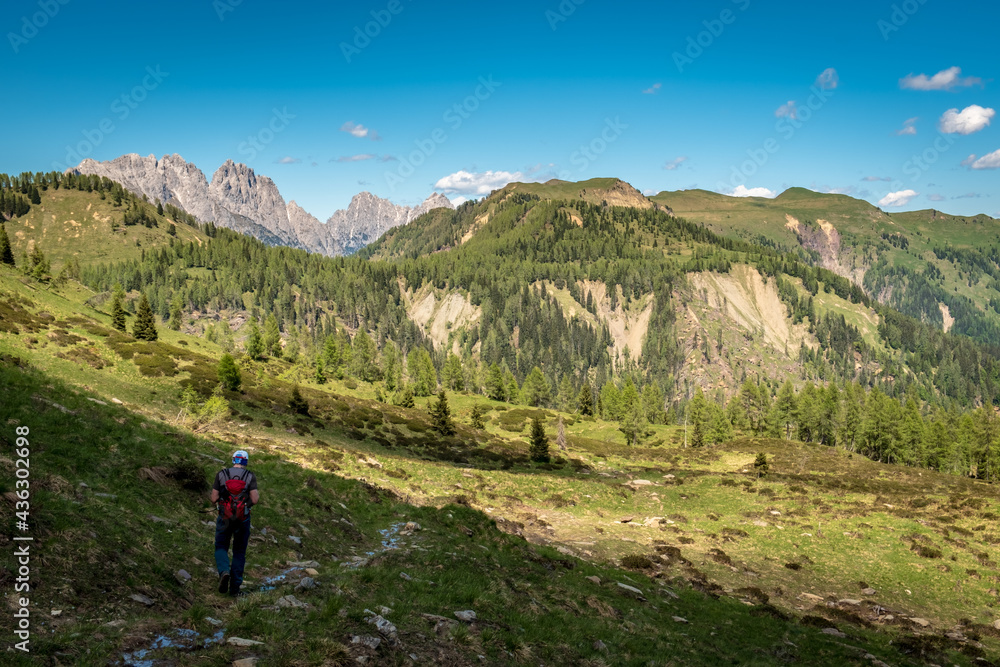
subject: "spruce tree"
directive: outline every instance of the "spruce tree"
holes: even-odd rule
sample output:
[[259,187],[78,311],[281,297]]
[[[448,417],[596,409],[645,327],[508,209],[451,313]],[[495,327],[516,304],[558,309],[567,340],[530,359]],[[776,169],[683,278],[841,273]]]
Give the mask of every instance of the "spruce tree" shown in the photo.
[[309,416],[309,406],[307,402],[301,395],[298,385],[294,385],[288,406],[294,413]]
[[548,439],[545,433],[543,425],[540,418],[536,415],[532,420],[530,432],[530,457],[532,461],[543,463],[548,463],[550,460]]
[[578,412],[583,416],[592,416],[594,413],[593,398],[593,389],[588,381],[581,389],[578,399]]
[[445,391],[443,389],[438,392],[437,401],[431,407],[432,428],[444,436],[455,435],[455,427],[452,421]]
[[484,407],[478,403],[473,406],[470,417],[470,422],[473,428],[481,429],[485,429],[485,423],[483,418],[484,414]]
[[241,373],[232,355],[228,353],[224,353],[221,358],[217,368],[218,378],[223,387],[234,392],[239,391],[241,384]]
[[159,338],[155,322],[155,318],[145,293],[142,293],[136,313],[136,318],[133,328],[133,335],[137,340],[155,341]]
[[263,343],[266,354],[271,357],[280,358],[282,350],[281,344],[280,329],[276,316],[272,312],[265,321],[263,337]]
[[257,321],[253,319],[250,333],[247,340],[245,353],[247,357],[253,360],[261,360],[264,350],[263,341]]
[[502,370],[498,364],[494,362],[490,367],[486,384],[487,395],[491,399],[497,401],[504,401],[506,398],[506,387]]
[[393,398],[393,404],[400,407],[409,408],[414,408],[415,404],[414,395],[411,386],[408,384],[404,384],[398,389]]
[[111,308],[112,326],[122,333],[126,333],[126,314],[123,306],[124,298],[124,290],[120,284],[116,283],[113,288],[113,292]]
[[4,223],[0,223],[0,263],[7,264],[11,266],[16,266],[14,257],[7,233],[6,232]]
[[174,331],[179,331],[182,321],[183,303],[179,294],[174,297],[171,303],[170,310],[170,317],[168,327]]

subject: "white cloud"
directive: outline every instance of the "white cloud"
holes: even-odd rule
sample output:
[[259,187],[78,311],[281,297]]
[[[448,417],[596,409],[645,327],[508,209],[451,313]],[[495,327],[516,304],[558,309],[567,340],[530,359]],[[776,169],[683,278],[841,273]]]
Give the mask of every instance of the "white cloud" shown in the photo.
[[902,191],[892,192],[883,197],[877,204],[881,207],[897,207],[906,205],[912,199],[920,194],[912,189],[908,189]]
[[662,87],[662,83],[657,83],[653,84],[650,88],[643,90],[643,94],[654,94]]
[[788,102],[776,109],[774,113],[775,117],[789,117],[793,119],[797,118],[797,111],[796,104],[793,100]]
[[979,198],[983,195],[973,192],[969,192],[964,194],[952,197],[952,199],[968,199]]
[[345,156],[338,157],[335,161],[343,163],[348,162],[356,162],[369,160],[374,159],[378,156],[371,154],[357,154],[359,155]]
[[926,196],[928,200],[937,202],[942,201],[943,201],[947,198],[940,194],[930,194]]
[[959,112],[957,108],[950,109],[943,114],[939,123],[940,130],[944,133],[957,133],[966,135],[980,131],[989,125],[991,120],[995,115],[995,110],[991,108],[984,108],[978,105],[972,105]]
[[360,124],[356,124],[352,121],[347,121],[341,126],[340,131],[346,132],[357,138],[368,138],[376,141],[381,139],[379,135],[374,131]]
[[492,171],[477,173],[461,170],[437,180],[434,189],[442,191],[446,194],[477,195],[486,195],[495,190],[503,187],[511,182],[525,180],[522,172]]
[[292,156],[287,156],[276,160],[276,164],[291,164],[300,163],[302,159],[291,157]]
[[967,87],[975,85],[982,85],[982,80],[977,77],[961,77],[961,68],[954,66],[929,77],[925,74],[915,75],[911,74],[900,80],[900,88],[926,91],[935,90],[950,90],[957,87]]
[[777,193],[764,187],[747,188],[746,186],[741,184],[732,191],[724,194],[735,197],[754,197],[773,198],[777,196]]
[[459,206],[463,203],[470,200],[467,197],[460,195],[451,198],[450,200],[455,207]]
[[834,68],[827,68],[818,76],[814,85],[822,90],[831,90],[836,89],[839,84],[839,76],[837,72]]
[[961,166],[967,167],[973,164],[977,160],[977,155],[971,153],[968,157],[961,162]]
[[884,181],[888,182],[893,180],[891,177],[866,176],[861,180],[868,182]]
[[905,120],[902,128],[895,133],[898,135],[916,135],[917,131],[915,126],[915,122],[917,121],[919,117],[915,117]]
[[680,156],[664,164],[663,168],[664,170],[673,171],[677,169],[683,163],[688,160],[688,156]]
[[976,170],[991,169],[996,169],[1000,168],[1000,149],[999,149],[976,160],[971,164],[971,168]]

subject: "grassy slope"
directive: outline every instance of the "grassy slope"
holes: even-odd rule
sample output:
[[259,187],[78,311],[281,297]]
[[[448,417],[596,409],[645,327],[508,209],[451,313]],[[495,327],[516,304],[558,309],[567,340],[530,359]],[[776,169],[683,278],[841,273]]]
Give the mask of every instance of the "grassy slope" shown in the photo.
[[[16,257],[19,261],[31,242],[39,243],[46,256],[51,260],[54,276],[66,262],[75,257],[81,265],[102,262],[115,262],[139,257],[143,249],[151,249],[168,242],[167,229],[172,220],[155,214],[155,207],[149,206],[149,213],[158,219],[159,227],[151,228],[137,226],[123,227],[121,221],[125,210],[123,206],[115,207],[111,199],[100,199],[96,194],[75,190],[51,189],[41,192],[42,204],[33,206],[27,215],[7,222],[6,227]],[[176,224],[177,240],[203,242],[207,239],[201,231],[184,224]],[[111,233],[112,219],[120,224],[117,232]]]
[[[921,269],[930,261],[945,275],[945,289],[967,296],[982,307],[996,293],[988,287],[988,276],[978,285],[969,286],[949,261],[936,259],[932,251],[935,246],[951,245],[960,248],[980,247],[1000,244],[1000,222],[988,216],[954,216],[931,210],[887,214],[867,202],[844,195],[818,193],[802,188],[790,188],[774,199],[731,197],[703,190],[663,192],[650,198],[654,202],[670,207],[677,216],[696,222],[702,222],[718,233],[736,236],[762,236],[787,248],[800,247],[795,233],[786,226],[788,214],[801,222],[825,219],[842,235],[841,249],[842,257],[855,256],[858,266],[868,266],[876,257],[870,250],[877,246],[882,234],[902,233],[909,239],[909,248],[905,250],[883,243],[878,248],[878,256],[888,255],[893,265]],[[863,254],[865,243],[869,244],[869,253]],[[842,264],[849,267],[850,261],[842,258]]]
[[[88,291],[73,286],[58,294],[20,282],[11,270],[1,269],[2,310],[0,349],[6,355],[0,371],[5,397],[0,416],[9,442],[18,423],[32,428],[33,520],[40,553],[35,601],[36,653],[94,665],[149,645],[156,634],[179,627],[211,632],[206,616],[222,619],[229,634],[266,641],[258,650],[216,646],[196,652],[219,664],[254,653],[270,664],[333,664],[365,650],[347,647],[353,634],[373,634],[363,611],[387,605],[403,645],[379,648],[381,664],[403,664],[408,655],[469,665],[481,654],[493,663],[602,664],[644,663],[671,655],[686,664],[759,663],[795,658],[817,664],[864,664],[860,654],[818,629],[836,624],[857,644],[892,664],[917,664],[956,644],[939,636],[966,617],[965,633],[995,646],[989,627],[997,564],[975,558],[997,540],[987,526],[998,506],[995,490],[955,478],[871,464],[831,450],[777,442],[742,442],[722,450],[684,451],[679,429],[656,427],[661,447],[632,450],[606,442],[618,438],[613,425],[567,416],[570,450],[550,470],[525,463],[522,434],[527,411],[493,403],[486,434],[461,426],[458,439],[429,435],[423,398],[415,411],[389,408],[317,387],[305,388],[316,419],[295,418],[282,407],[290,385],[276,377],[288,369],[272,361],[259,382],[245,369],[245,393],[231,396],[236,417],[202,429],[198,436],[174,420],[179,382],[214,360],[218,350],[200,340],[169,332],[154,358],[139,365],[123,359],[135,346],[107,334],[108,316],[82,306]],[[265,500],[256,512],[256,526],[269,529],[254,539],[249,576],[254,584],[287,568],[286,561],[319,561],[319,589],[295,594],[312,606],[306,611],[266,609],[292,588],[284,585],[233,604],[212,592],[211,527],[203,525],[204,494],[140,479],[140,468],[154,466],[204,481],[235,447],[249,447]],[[800,592],[860,600],[859,579],[877,588],[873,599],[894,611],[895,622],[873,621],[852,605],[828,607],[796,599]],[[404,521],[418,521],[425,529],[357,569],[339,563],[381,548],[381,531]],[[421,613],[444,615],[469,607],[483,620],[436,633]],[[770,452],[776,472],[761,482],[741,472],[758,448]],[[945,558],[921,559],[900,536],[925,533]],[[584,556],[584,562],[498,532],[491,517],[507,529]],[[653,569],[625,572],[614,566],[625,553],[650,555]],[[924,637],[913,637],[902,615],[927,616],[934,624]],[[463,422],[476,398],[453,394],[453,410]],[[167,356],[191,371],[156,377]],[[658,483],[632,492],[621,485],[631,475]],[[623,594],[616,581],[644,590],[646,603]],[[183,567],[194,576],[193,584],[179,585],[172,574]],[[94,369],[85,350],[90,349],[112,365]],[[3,458],[5,491],[11,489],[13,462]],[[0,518],[11,535],[14,516],[9,501]],[[137,592],[155,600],[150,608],[128,598]],[[949,650],[948,661],[965,665],[970,659]],[[179,652],[181,664],[198,662],[193,653]],[[783,619],[787,613],[807,615],[803,624]],[[11,549],[4,549],[5,570],[11,572]],[[147,520],[147,514],[170,519],[171,525]],[[608,646],[607,654],[592,647],[598,638]],[[645,517],[664,517],[637,528]]]

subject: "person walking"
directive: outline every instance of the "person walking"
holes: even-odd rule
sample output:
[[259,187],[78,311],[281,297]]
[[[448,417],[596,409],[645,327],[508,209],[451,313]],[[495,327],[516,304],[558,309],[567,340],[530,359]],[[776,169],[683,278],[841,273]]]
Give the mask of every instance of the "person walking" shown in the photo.
[[[215,558],[219,575],[218,592],[238,597],[242,583],[251,524],[251,508],[260,502],[256,476],[247,469],[249,456],[245,450],[237,450],[232,457],[233,466],[219,471],[216,475],[211,494],[211,502],[218,505],[219,514],[217,519],[215,541]],[[229,557],[230,542],[232,545],[232,564]]]

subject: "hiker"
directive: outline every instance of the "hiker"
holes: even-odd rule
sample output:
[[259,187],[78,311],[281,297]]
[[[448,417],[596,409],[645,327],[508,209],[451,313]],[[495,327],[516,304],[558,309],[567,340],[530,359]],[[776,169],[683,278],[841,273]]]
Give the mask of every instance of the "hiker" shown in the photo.
[[[259,502],[256,476],[247,469],[249,454],[244,450],[238,450],[232,455],[233,467],[222,469],[216,475],[211,494],[211,502],[218,505],[219,514],[216,525],[215,548],[215,557],[219,575],[219,592],[238,597],[242,583],[251,524],[250,509]],[[230,568],[229,547],[232,540],[232,564]]]

